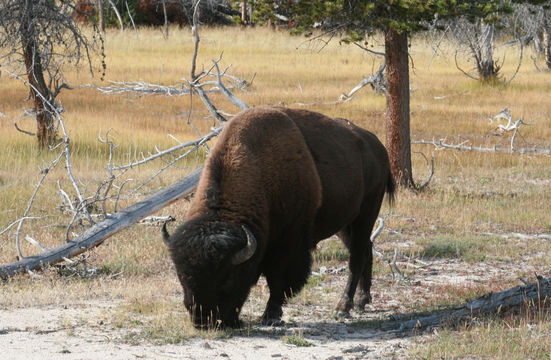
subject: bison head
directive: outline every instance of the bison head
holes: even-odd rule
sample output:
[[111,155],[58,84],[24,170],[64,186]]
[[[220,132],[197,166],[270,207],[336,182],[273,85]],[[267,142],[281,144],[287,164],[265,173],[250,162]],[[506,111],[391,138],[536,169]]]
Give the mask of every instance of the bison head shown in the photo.
[[198,328],[218,327],[222,326],[239,327],[238,316],[252,286],[258,278],[251,259],[256,251],[257,243],[255,237],[247,227],[220,222],[211,222],[191,221],[178,228],[171,237],[163,226],[163,237],[168,248],[184,292],[184,304],[188,311],[193,325]]

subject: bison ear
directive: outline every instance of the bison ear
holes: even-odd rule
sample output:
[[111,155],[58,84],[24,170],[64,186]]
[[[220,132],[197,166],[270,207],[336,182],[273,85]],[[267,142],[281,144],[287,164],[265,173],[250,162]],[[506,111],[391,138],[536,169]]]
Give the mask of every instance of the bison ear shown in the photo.
[[162,231],[163,240],[166,246],[169,246],[170,244],[170,235],[167,230],[166,223],[166,222],[163,224]]

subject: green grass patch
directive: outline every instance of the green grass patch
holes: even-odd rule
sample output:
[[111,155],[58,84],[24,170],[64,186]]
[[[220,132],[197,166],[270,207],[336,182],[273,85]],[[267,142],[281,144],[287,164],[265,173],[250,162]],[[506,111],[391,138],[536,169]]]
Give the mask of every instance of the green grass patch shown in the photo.
[[112,275],[116,274],[123,273],[127,275],[152,275],[155,271],[148,266],[138,262],[136,258],[130,256],[114,257],[103,263],[100,268],[101,272],[107,275]]
[[315,346],[315,344],[305,339],[303,333],[301,332],[297,332],[299,333],[294,333],[290,335],[281,337],[281,341],[284,343],[292,345],[299,347],[310,347]]
[[488,239],[481,237],[457,237],[446,235],[438,235],[420,243],[422,247],[421,255],[430,258],[460,258],[470,262],[482,261],[486,259],[486,252],[488,244]]

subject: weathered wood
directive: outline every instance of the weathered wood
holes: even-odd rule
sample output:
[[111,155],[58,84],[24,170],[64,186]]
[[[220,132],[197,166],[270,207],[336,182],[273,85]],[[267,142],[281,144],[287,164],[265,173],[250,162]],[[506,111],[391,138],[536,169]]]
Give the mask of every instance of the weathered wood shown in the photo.
[[150,197],[112,215],[107,218],[103,221],[95,225],[73,240],[57,247],[47,250],[40,254],[28,257],[16,262],[0,266],[0,277],[5,279],[16,274],[38,269],[61,261],[65,258],[73,257],[101,244],[109,237],[121,230],[126,228],[152,213],[159,210],[182,197],[190,193],[194,190],[198,183],[202,168],[199,168],[186,177],[170,186],[159,191]]
[[405,321],[390,321],[383,324],[382,328],[395,328],[399,331],[403,331],[415,329],[419,330],[448,324],[452,324],[475,317],[485,316],[489,315],[502,313],[509,310],[517,309],[526,304],[543,302],[547,299],[551,298],[551,278],[546,278],[538,277],[537,283],[528,283],[524,286],[517,286],[511,289],[496,293],[490,293],[470,302],[463,306],[447,311],[438,312],[427,316],[411,318]]

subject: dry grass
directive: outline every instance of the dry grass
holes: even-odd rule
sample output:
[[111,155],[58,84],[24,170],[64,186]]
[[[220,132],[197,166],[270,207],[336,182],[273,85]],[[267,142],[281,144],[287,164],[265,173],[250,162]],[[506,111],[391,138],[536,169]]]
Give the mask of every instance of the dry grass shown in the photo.
[[[459,259],[473,265],[490,261],[501,264],[529,262],[544,274],[551,259],[550,241],[508,239],[479,234],[483,232],[539,234],[551,232],[551,158],[547,156],[516,155],[434,150],[431,146],[414,145],[413,150],[435,155],[436,174],[428,190],[419,194],[400,190],[395,207],[390,210],[385,203],[382,213],[388,215],[387,226],[397,232],[387,233],[378,241],[383,250],[405,246],[404,251],[430,258]],[[0,307],[7,308],[89,301],[120,301],[121,312],[107,315],[114,325],[134,323],[136,329],[127,340],[161,337],[163,342],[177,342],[195,334],[182,312],[173,317],[171,311],[180,302],[181,292],[157,229],[137,225],[117,235],[89,254],[88,265],[103,271],[94,279],[60,276],[52,269],[43,279],[15,278],[0,286]],[[537,72],[527,60],[512,85],[482,86],[460,74],[455,68],[452,57],[442,55],[432,59],[430,47],[420,38],[413,41],[411,53],[416,68],[411,72],[412,102],[411,132],[413,139],[468,139],[475,145],[509,144],[511,134],[499,134],[488,119],[507,106],[515,118],[522,116],[532,124],[521,128],[517,146],[551,146],[550,74]],[[283,33],[260,29],[202,29],[199,65],[205,67],[224,50],[223,64],[233,64],[232,73],[247,79],[256,73],[256,78],[249,92],[238,95],[251,105],[331,102],[350,89],[379,66],[371,57],[354,47],[332,42],[319,53],[320,46]],[[174,145],[168,132],[183,140],[196,136],[185,123],[190,106],[190,97],[172,96],[103,95],[94,89],[77,87],[85,83],[104,84],[84,70],[68,71],[68,80],[75,89],[62,94],[66,120],[72,141],[75,173],[84,183],[104,177],[107,149],[97,141],[97,133],[112,128],[122,152],[135,148],[146,150]],[[28,92],[20,83],[3,76],[0,82],[0,111],[7,115],[0,118],[0,225],[7,225],[21,214],[39,176],[37,168],[52,159],[52,154],[38,152],[34,139],[15,131],[13,121],[19,119]],[[108,69],[106,78],[121,81],[139,80],[153,83],[176,84],[189,74],[192,45],[188,30],[173,28],[169,40],[163,40],[161,33],[153,29],[141,29],[138,40],[133,33],[108,32],[106,46]],[[313,105],[310,109],[349,119],[384,139],[385,100],[365,88],[352,101],[338,105]],[[325,298],[329,307],[342,289],[329,279],[313,279],[293,306],[309,305]],[[481,347],[478,352],[464,353],[451,347],[447,350],[435,350],[457,340],[454,331],[434,343],[425,345],[415,354],[426,358],[466,356],[494,357],[494,353]],[[429,306],[451,304],[495,288],[488,284],[459,291],[435,287],[432,291],[448,293],[431,301],[405,303],[406,311],[422,304]],[[469,339],[500,337],[504,347],[509,335],[505,323],[497,321],[487,326],[466,329],[457,335],[461,342],[477,348]],[[314,270],[322,266],[343,266],[344,249],[330,240],[315,256]],[[44,192],[36,199],[37,213],[47,212],[57,204],[54,184],[64,171],[60,168],[49,179]],[[62,236],[62,230],[46,226],[45,222],[33,224],[33,236],[47,246],[58,245]],[[195,125],[204,133],[213,125],[196,96],[191,117]],[[15,260],[13,233],[0,236],[0,263],[6,263]],[[154,186],[163,186],[182,176],[187,169],[169,170]],[[423,157],[413,154],[414,176],[421,180],[426,174]],[[182,219],[188,204],[181,202],[161,211]],[[160,164],[153,164],[131,175],[142,180]],[[535,328],[548,338],[550,321],[544,317]],[[389,268],[378,262],[375,277],[387,277]],[[224,99],[215,96],[214,101],[226,110],[234,111]],[[265,286],[253,290],[251,303],[256,304],[257,291],[266,294]],[[504,66],[504,74],[511,74],[516,64],[512,61]],[[29,130],[34,126],[29,118],[17,122]],[[509,281],[522,274],[522,268],[510,273]],[[529,331],[525,322],[514,326]],[[527,340],[519,349],[533,346]],[[258,314],[250,312],[245,318],[252,319]],[[27,254],[37,250],[25,247]]]
[[458,331],[444,330],[438,333],[435,337],[428,341],[423,341],[417,346],[411,349],[411,357],[421,359],[477,359],[481,358],[490,359],[549,359],[551,355],[551,350],[549,346],[551,342],[551,322],[547,313],[532,309],[528,309],[521,314],[507,315],[501,318],[494,318],[481,321],[477,326],[467,325]]

